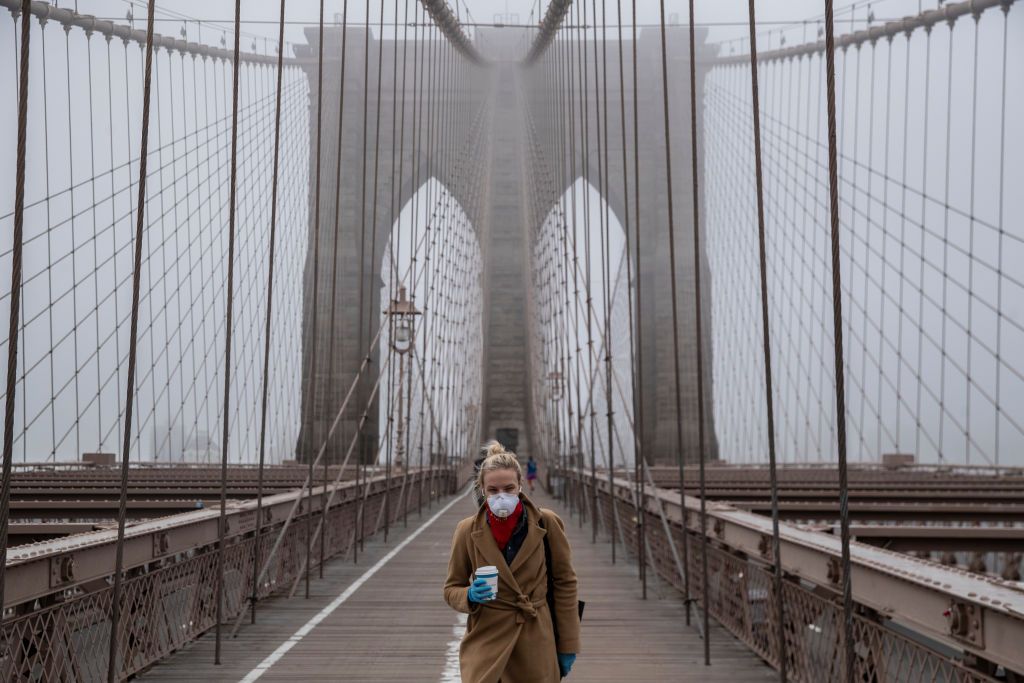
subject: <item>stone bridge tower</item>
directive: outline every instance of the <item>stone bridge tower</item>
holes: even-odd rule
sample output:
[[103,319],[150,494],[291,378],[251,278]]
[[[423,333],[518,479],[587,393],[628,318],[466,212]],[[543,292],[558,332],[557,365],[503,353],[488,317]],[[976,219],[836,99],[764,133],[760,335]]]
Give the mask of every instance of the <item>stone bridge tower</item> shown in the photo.
[[[298,457],[305,460],[312,448],[313,428],[323,438],[366,353],[367,321],[380,319],[380,262],[392,227],[392,194],[396,214],[421,185],[434,176],[456,194],[460,185],[430,139],[424,120],[416,135],[407,120],[405,148],[392,151],[391,128],[401,111],[401,69],[397,89],[393,88],[393,59],[402,46],[386,39],[381,43],[362,28],[347,27],[344,114],[339,127],[342,28],[325,26],[320,201],[315,205],[318,30],[307,29],[308,43],[297,56],[309,58],[311,136],[310,245],[320,211],[320,295],[316,313],[312,309],[312,250],[307,258],[304,302],[302,427],[297,448]],[[492,104],[486,148],[488,173],[481,203],[456,196],[476,229],[483,256],[484,335],[482,436],[512,441],[522,457],[532,452],[527,303],[529,236],[534,229],[527,207],[523,146],[527,110],[544,111],[543,99],[551,95],[531,86],[529,69],[520,65],[522,46],[530,41],[521,31],[506,29],[478,29],[474,39],[489,63],[465,71],[459,87],[437,93],[420,85],[419,100],[425,108],[447,101],[455,107],[455,142],[488,97]],[[650,462],[675,463],[676,427],[665,168],[666,143],[663,135],[660,35],[647,28],[638,34],[637,54],[639,79],[641,276],[644,359],[644,450]],[[697,459],[697,408],[693,276],[688,34],[685,28],[669,28],[670,103],[673,125],[671,141],[678,274],[684,456],[689,462]],[[626,225],[623,173],[628,174],[630,226],[635,212],[633,168],[623,169],[616,43],[608,41],[608,174],[605,199],[621,224]],[[379,358],[373,352],[369,380],[363,382],[328,450],[330,462],[340,462],[364,409],[369,411],[363,454],[374,452],[378,438],[376,408],[367,404]],[[710,281],[705,257],[703,275],[706,421],[709,459],[717,457],[711,400]],[[627,158],[632,164],[632,44],[625,46]],[[329,293],[336,218],[339,232],[335,327],[330,329]],[[315,379],[316,401],[309,405],[309,369],[314,313],[320,361]],[[599,170],[595,156],[578,154],[575,168],[596,187]],[[533,118],[542,147],[553,148],[555,128],[541,116]],[[424,74],[438,66],[430,49],[420,49],[416,57]],[[603,92],[595,88],[592,77],[586,100],[592,111]],[[378,50],[383,64],[379,107],[376,99]],[[342,178],[339,204],[333,201],[338,168]],[[414,101],[412,76],[406,78],[406,102]],[[368,309],[360,313],[360,271]],[[363,108],[364,82],[369,84],[366,129]],[[586,48],[589,69],[596,67],[592,42]],[[367,259],[360,270],[361,239],[366,239]],[[325,360],[332,347],[335,356],[333,377]],[[698,64],[698,93],[702,92],[704,71]],[[377,203],[373,205],[375,164],[377,169]],[[362,177],[365,140],[368,178]],[[374,145],[379,112],[381,135]]]

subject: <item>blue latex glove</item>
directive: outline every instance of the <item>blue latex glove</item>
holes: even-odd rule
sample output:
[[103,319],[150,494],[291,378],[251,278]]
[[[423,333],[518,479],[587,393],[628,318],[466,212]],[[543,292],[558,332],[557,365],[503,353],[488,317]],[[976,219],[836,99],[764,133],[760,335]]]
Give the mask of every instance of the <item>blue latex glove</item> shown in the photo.
[[476,578],[469,587],[468,592],[468,600],[472,603],[482,603],[493,599],[492,591],[486,580],[482,578]]
[[557,653],[557,657],[560,671],[560,675],[563,679],[568,676],[576,659],[576,653]]

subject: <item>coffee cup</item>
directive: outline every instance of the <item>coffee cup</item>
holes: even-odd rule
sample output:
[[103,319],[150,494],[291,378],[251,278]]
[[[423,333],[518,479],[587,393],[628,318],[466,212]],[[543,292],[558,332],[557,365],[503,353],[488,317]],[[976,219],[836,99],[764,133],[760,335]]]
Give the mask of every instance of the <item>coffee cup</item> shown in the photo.
[[498,589],[498,571],[496,566],[484,566],[478,568],[475,572],[475,577],[478,579],[484,579],[487,583],[491,590],[491,595],[490,599],[492,600],[496,597]]

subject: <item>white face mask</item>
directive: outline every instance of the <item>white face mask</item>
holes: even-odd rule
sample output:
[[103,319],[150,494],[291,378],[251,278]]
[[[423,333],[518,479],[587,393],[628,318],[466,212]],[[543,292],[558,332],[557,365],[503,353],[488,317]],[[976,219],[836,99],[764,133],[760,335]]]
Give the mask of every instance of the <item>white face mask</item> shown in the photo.
[[487,503],[492,513],[497,517],[503,519],[511,515],[516,508],[519,502],[518,494],[501,492],[487,497]]

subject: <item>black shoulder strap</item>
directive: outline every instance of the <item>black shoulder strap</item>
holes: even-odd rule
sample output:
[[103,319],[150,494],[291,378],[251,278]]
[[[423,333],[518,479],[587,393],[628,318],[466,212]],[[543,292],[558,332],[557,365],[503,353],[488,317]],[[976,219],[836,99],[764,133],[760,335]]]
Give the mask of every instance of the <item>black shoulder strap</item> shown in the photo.
[[558,640],[558,633],[557,620],[555,616],[554,595],[554,580],[552,570],[552,566],[551,551],[547,535],[543,517],[543,511],[539,510],[538,526],[546,531],[543,538],[547,581],[547,592],[546,599],[550,613],[556,644]]

